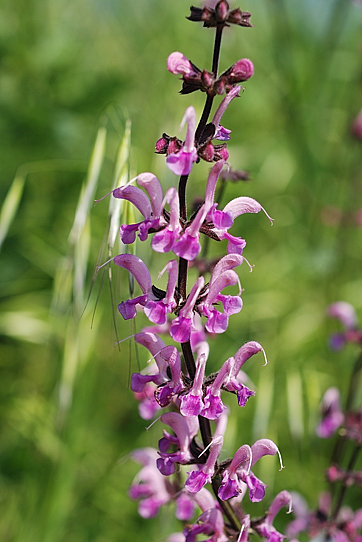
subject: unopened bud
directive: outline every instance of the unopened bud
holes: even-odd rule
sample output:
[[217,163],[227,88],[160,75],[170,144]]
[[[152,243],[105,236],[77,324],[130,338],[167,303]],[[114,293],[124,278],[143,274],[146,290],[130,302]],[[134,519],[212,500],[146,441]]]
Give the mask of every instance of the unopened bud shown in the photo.
[[226,89],[226,82],[225,77],[221,76],[215,83],[213,88],[216,94],[221,95],[225,93]]
[[208,88],[212,87],[214,80],[214,79],[213,75],[209,72],[205,70],[202,73],[201,77],[202,83],[205,88]]
[[228,148],[224,147],[222,148],[221,148],[218,154],[219,154],[220,158],[221,159],[225,161],[229,158],[229,154],[227,149]]
[[188,59],[180,52],[174,52],[169,55],[167,62],[167,68],[171,73],[180,75],[185,76],[189,75],[193,73],[192,65]]
[[157,141],[155,145],[155,152],[159,154],[166,154],[168,147],[168,141],[164,138],[163,137],[158,140]]
[[229,11],[229,5],[227,1],[225,0],[220,0],[215,7],[216,17],[218,22],[224,22],[227,18]]
[[246,81],[252,76],[254,72],[254,68],[253,64],[250,60],[245,58],[240,60],[233,65],[231,71],[228,75],[228,83],[232,83],[230,84]]
[[229,157],[229,154],[225,144],[221,145],[214,145],[214,161],[222,160],[227,161]]
[[167,152],[168,156],[170,154],[176,153],[181,150],[182,142],[175,137],[172,137],[170,141],[168,147]]
[[246,27],[251,27],[253,26],[250,22],[251,13],[247,12],[243,12],[238,8],[231,11],[230,12],[228,17],[227,22],[230,23]]
[[200,151],[199,152],[199,156],[204,160],[208,162],[212,162],[214,158],[214,147],[212,143],[210,142],[208,142],[204,148]]

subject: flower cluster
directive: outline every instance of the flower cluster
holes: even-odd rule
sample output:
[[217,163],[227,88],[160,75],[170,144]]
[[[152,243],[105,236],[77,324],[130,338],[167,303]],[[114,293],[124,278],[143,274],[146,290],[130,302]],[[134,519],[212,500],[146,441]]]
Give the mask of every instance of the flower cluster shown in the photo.
[[[231,317],[242,310],[242,290],[238,270],[243,263],[253,270],[243,254],[247,242],[232,231],[235,219],[246,213],[263,213],[274,222],[259,202],[250,197],[240,196],[219,207],[216,196],[220,184],[224,183],[229,169],[227,143],[231,137],[231,130],[221,124],[223,115],[234,99],[240,96],[240,84],[253,76],[254,68],[250,59],[241,59],[219,75],[218,66],[222,30],[228,25],[250,26],[250,14],[239,9],[230,10],[227,0],[221,0],[212,8],[191,8],[190,20],[203,22],[204,26],[216,28],[212,71],[201,70],[180,52],[174,52],[168,57],[167,68],[172,74],[181,75],[183,83],[182,95],[200,90],[206,94],[206,102],[201,118],[197,124],[195,109],[190,105],[186,109],[181,125],[186,131],[184,140],[165,134],[156,142],[156,154],[166,155],[166,164],[172,173],[180,177],[178,185],[164,191],[160,180],[150,172],[141,173],[124,185],[112,190],[111,197],[131,203],[140,216],[139,222],[121,225],[120,236],[125,249],[137,240],[150,240],[151,248],[157,253],[170,254],[170,258],[157,277],[167,276],[167,285],[164,290],[155,284],[146,263],[131,250],[117,255],[108,262],[125,270],[132,276],[140,291],[135,297],[121,300],[118,306],[119,314],[126,320],[134,319],[141,310],[152,324],[133,336],[135,342],[145,348],[151,357],[145,369],[132,375],[131,388],[139,402],[139,413],[149,421],[157,414],[164,427],[157,450],[148,448],[134,451],[133,459],[143,465],[130,489],[130,497],[139,501],[139,514],[145,518],[155,517],[161,507],[172,501],[176,504],[176,518],[187,522],[183,532],[173,534],[168,540],[194,542],[203,534],[212,542],[247,541],[252,533],[273,542],[278,542],[286,538],[272,525],[276,514],[284,507],[291,510],[291,495],[285,490],[275,497],[264,518],[253,519],[244,511],[243,500],[246,495],[252,503],[263,501],[268,486],[253,473],[254,466],[262,457],[278,455],[283,469],[279,448],[272,440],[263,437],[252,444],[240,442],[240,446],[230,458],[224,458],[224,440],[229,410],[224,401],[225,394],[234,395],[238,406],[243,408],[256,393],[247,386],[248,380],[243,371],[245,362],[261,352],[266,366],[267,360],[263,347],[256,341],[236,345],[232,355],[220,363],[217,371],[208,375],[207,364],[210,353],[208,336],[226,332]],[[206,181],[204,198],[193,214],[188,215],[186,201],[186,182],[200,159],[213,164]],[[202,239],[212,240],[222,245],[225,240],[224,253],[208,267],[211,273],[201,273],[188,285],[188,270],[199,268]],[[209,124],[208,120],[215,98],[224,94]],[[248,178],[244,173],[230,172],[231,179]],[[160,337],[162,333],[167,334],[174,344]]]

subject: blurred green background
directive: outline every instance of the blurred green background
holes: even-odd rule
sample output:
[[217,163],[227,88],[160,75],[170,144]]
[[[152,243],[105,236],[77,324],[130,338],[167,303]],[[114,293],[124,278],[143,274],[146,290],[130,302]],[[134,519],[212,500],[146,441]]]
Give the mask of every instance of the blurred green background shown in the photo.
[[[210,67],[213,32],[187,20],[189,1],[132,0],[2,0],[0,7],[0,72],[1,198],[4,203],[0,225],[1,259],[0,368],[1,433],[0,454],[0,539],[4,542],[163,541],[179,527],[168,507],[155,520],[140,520],[136,504],[128,499],[127,490],[139,467],[128,458],[132,448],[156,444],[162,428],[158,423],[147,432],[128,385],[130,374],[148,358],[126,341],[117,348],[113,344],[147,323],[141,314],[134,323],[123,323],[111,306],[128,297],[127,275],[113,268],[111,287],[107,270],[95,276],[95,267],[108,258],[109,203],[106,199],[93,208],[93,200],[109,192],[115,182],[146,170],[156,173],[166,188],[175,182],[162,157],[154,154],[154,143],[163,131],[176,135],[185,108],[192,103],[200,114],[205,95],[179,96],[180,82],[166,70],[166,58],[177,49],[201,67]],[[275,220],[273,228],[263,215],[240,216],[233,230],[247,239],[246,258],[256,266],[252,274],[243,266],[239,272],[244,289],[244,311],[232,319],[227,333],[212,340],[209,368],[214,371],[248,339],[261,342],[271,363],[263,368],[261,359],[251,360],[245,368],[258,392],[245,409],[232,408],[224,456],[229,456],[240,446],[265,436],[278,442],[286,468],[280,473],[275,458],[265,458],[255,471],[269,486],[265,503],[246,506],[253,515],[264,512],[276,491],[298,489],[315,507],[332,444],[315,438],[319,401],[326,388],[337,383],[344,393],[357,352],[351,345],[338,354],[330,351],[326,342],[338,323],[326,321],[326,305],[343,298],[362,312],[361,244],[362,232],[361,141],[354,141],[349,127],[362,106],[362,6],[346,0],[256,0],[240,6],[252,12],[253,29],[232,27],[225,32],[221,57],[222,71],[243,56],[253,59],[256,75],[245,84],[246,92],[228,109],[223,124],[233,131],[229,147],[232,167],[250,171],[251,182],[228,185],[222,202],[241,194],[257,198]],[[188,190],[189,198],[202,195],[209,166],[203,163],[194,168]],[[135,251],[151,265],[155,278],[166,258],[154,257],[145,244],[138,243]],[[220,256],[225,247],[215,246],[210,253]],[[111,239],[114,255],[122,249]]]

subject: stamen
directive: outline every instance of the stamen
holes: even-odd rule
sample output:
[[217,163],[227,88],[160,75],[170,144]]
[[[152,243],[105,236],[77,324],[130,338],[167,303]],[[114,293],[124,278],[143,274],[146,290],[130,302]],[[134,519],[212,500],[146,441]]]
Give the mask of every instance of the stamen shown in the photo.
[[147,431],[158,421],[159,421],[162,415],[161,415],[155,419],[149,426],[145,427],[146,432]]
[[271,225],[273,225],[274,219],[270,217],[270,216],[262,206],[261,208],[262,210],[265,214],[271,223]]
[[113,257],[111,258],[101,265],[97,266],[96,267],[96,272],[97,272],[102,268],[109,263],[114,260],[115,257]]
[[240,542],[242,535],[245,529],[245,524],[243,524],[240,531],[237,541],[238,542]]
[[254,267],[255,267],[255,264],[250,264],[248,260],[244,257],[243,256],[243,261],[245,261],[248,266],[250,270],[250,272],[252,272]]
[[[281,453],[280,452],[278,448],[277,447],[277,451],[280,463],[280,467],[279,471],[281,471],[286,467],[283,465]],[[289,511],[288,513],[290,513]]]
[[132,334],[134,335],[131,335],[125,338],[114,343],[114,346],[116,346],[129,339],[135,337],[136,334]]
[[268,362],[265,351],[263,348],[263,346],[261,349],[263,353],[265,361],[264,365],[262,366],[266,366],[268,363]]
[[198,458],[200,458],[213,444],[217,443],[217,444],[221,442],[223,440],[222,436],[217,436],[217,437],[212,439],[211,441],[204,449],[199,455]]
[[99,199],[94,200],[94,206],[98,205],[96,204],[98,203],[110,195],[113,191],[112,189],[110,192],[109,192],[101,198]]

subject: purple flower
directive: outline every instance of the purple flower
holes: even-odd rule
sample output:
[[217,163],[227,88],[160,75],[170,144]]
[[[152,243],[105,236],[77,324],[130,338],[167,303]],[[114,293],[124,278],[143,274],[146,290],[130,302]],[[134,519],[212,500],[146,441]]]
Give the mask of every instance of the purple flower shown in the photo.
[[327,312],[328,315],[339,320],[344,328],[343,332],[333,334],[330,338],[330,347],[334,350],[340,350],[348,342],[357,343],[362,344],[362,331],[358,329],[357,324],[358,326],[357,316],[354,307],[348,303],[343,301],[341,301],[333,304],[328,307]]
[[244,58],[236,62],[232,67],[230,72],[228,71],[228,84],[234,84],[245,81],[252,77],[254,73],[254,68],[253,64],[250,59]]
[[[198,306],[200,313],[208,318],[205,328],[211,333],[222,333],[227,329],[229,316],[238,313],[242,309],[241,290],[239,279],[233,268],[241,264],[244,258],[238,256],[231,258],[224,256],[215,267],[210,279],[207,296]],[[220,293],[226,286],[239,284],[239,296],[224,295]],[[224,312],[220,312],[214,304],[221,301]]]
[[[190,446],[192,437],[194,436],[188,424],[189,420],[185,418],[180,414],[175,412],[169,412],[161,416],[161,421],[172,428],[177,438],[177,451],[169,453],[162,448],[159,452],[160,457],[157,461],[157,467],[161,473],[165,476],[173,474],[175,470],[175,463],[185,464],[191,460]],[[197,425],[196,433],[198,429],[198,423]],[[194,420],[198,418],[190,418]]]
[[345,329],[357,329],[357,317],[356,312],[353,306],[348,303],[343,301],[339,301],[332,304],[328,307],[327,312],[330,317],[333,317],[340,321]]
[[121,302],[118,306],[118,310],[124,319],[131,319],[135,317],[137,313],[136,308],[137,303],[138,304],[144,307],[148,300],[156,300],[152,293],[152,283],[150,273],[144,262],[136,256],[131,254],[121,254],[113,258],[113,262],[117,265],[126,269],[133,275],[140,287],[143,293],[144,294],[125,302]]
[[173,312],[176,307],[175,295],[175,290],[177,282],[178,272],[178,265],[176,260],[170,260],[161,272],[158,277],[160,279],[166,270],[167,271],[169,278],[166,291],[166,296],[162,299],[157,301],[149,300],[145,306],[144,311],[149,320],[159,325],[166,323],[166,315]]
[[161,357],[167,362],[168,367],[171,378],[167,378],[167,383],[160,385],[156,391],[155,394],[156,401],[163,407],[169,405],[174,395],[180,393],[184,387],[181,375],[181,361],[180,356],[177,350],[174,346],[165,346],[160,353]]
[[178,342],[182,343],[186,342],[190,340],[191,332],[193,325],[193,319],[194,315],[193,311],[200,292],[204,286],[204,281],[203,277],[199,277],[199,278],[193,286],[187,299],[185,304],[180,311],[178,316],[172,323],[170,330],[170,334],[173,339]]
[[194,514],[195,508],[195,503],[188,492],[184,491],[176,498],[176,518],[182,521],[186,521],[191,520]]
[[135,500],[140,500],[138,511],[143,518],[152,518],[157,514],[161,506],[170,501],[172,497],[167,488],[164,478],[156,467],[157,454],[156,450],[148,447],[143,449],[135,450],[132,454],[132,458],[143,465],[143,467],[134,480],[130,488],[129,493],[130,497]]
[[238,449],[233,458],[229,466],[224,470],[221,484],[217,495],[224,501],[237,496],[241,491],[241,481],[237,473],[238,469],[242,469],[244,472],[249,473],[252,459],[252,452],[250,446],[244,445]]
[[322,419],[316,430],[318,436],[322,438],[330,438],[342,424],[344,420],[344,416],[340,406],[340,396],[339,391],[336,387],[331,387],[324,394],[321,405]]
[[182,53],[178,52],[174,52],[169,55],[167,62],[167,68],[169,72],[176,75],[180,75],[189,77],[190,76],[196,76],[201,72],[195,70],[192,64]]
[[224,533],[224,522],[222,514],[217,508],[211,508],[201,514],[193,525],[185,528],[184,532],[185,538],[185,542],[196,542],[197,536],[199,534],[213,535],[208,540],[208,542],[228,542],[229,538]]
[[206,356],[202,354],[196,361],[196,371],[192,387],[187,394],[180,396],[180,411],[183,416],[198,416],[203,408],[204,406],[203,399],[202,401],[203,391],[202,386],[205,373]]
[[166,315],[174,310],[176,306],[174,295],[177,279],[177,264],[176,260],[171,260],[161,272],[160,277],[166,270],[169,276],[166,294],[164,298],[160,299],[153,293],[151,277],[148,269],[146,265],[141,259],[134,255],[130,254],[122,254],[115,257],[113,260],[115,264],[128,270],[134,277],[144,294],[133,299],[122,302],[118,305],[118,310],[124,319],[130,319],[135,317],[137,313],[136,309],[136,305],[144,306],[144,312],[151,322],[161,325],[166,322]]
[[230,140],[230,135],[228,135],[232,132],[219,124],[224,113],[231,102],[235,97],[239,97],[240,93],[240,87],[235,86],[226,96],[222,101],[219,106],[213,117],[212,122],[215,127],[215,131],[214,138],[219,140],[224,141]]
[[204,398],[204,407],[201,412],[201,416],[213,420],[219,418],[222,413],[226,408],[221,399],[221,387],[230,371],[231,357],[223,365],[219,371],[214,381],[207,389],[206,394]]
[[169,222],[165,228],[154,234],[151,245],[155,252],[166,253],[172,250],[180,237],[181,230],[179,210],[179,198],[177,190],[174,188],[170,188],[166,193],[163,205],[167,202],[170,206]]
[[292,509],[292,499],[290,493],[287,491],[282,491],[276,496],[271,505],[266,515],[263,519],[253,523],[253,527],[259,535],[265,538],[270,542],[280,542],[286,538],[286,536],[278,532],[273,525],[274,518],[280,510],[284,506],[288,507],[288,513],[290,513]]
[[172,153],[167,156],[166,161],[168,168],[176,175],[188,175],[191,171],[194,162],[198,160],[197,151],[194,144],[196,125],[196,116],[195,109],[191,106],[186,109],[185,114],[181,123],[180,129],[182,129],[186,121],[187,124],[186,138],[183,145],[177,153]]
[[222,481],[219,492],[219,497],[224,500],[234,497],[243,492],[243,483],[249,488],[249,497],[252,502],[259,502],[264,498],[265,494],[266,485],[254,475],[250,469],[260,458],[266,455],[273,455],[278,454],[281,462],[280,452],[274,442],[268,439],[260,439],[251,446],[245,445],[239,448],[230,464],[224,471]]
[[228,233],[228,229],[233,225],[235,218],[246,213],[258,213],[262,210],[273,225],[273,220],[259,203],[252,198],[246,197],[239,197],[232,200],[224,207],[223,211],[214,210],[211,217],[215,227],[214,230],[220,239],[224,239],[228,240],[228,253],[234,253],[241,254],[246,245],[246,241],[238,237],[235,237]]
[[166,222],[162,215],[163,208],[162,201],[163,197],[161,184],[156,176],[151,173],[147,172],[141,174],[136,177],[137,184],[143,188],[147,193],[143,192],[140,188],[133,186],[129,183],[112,191],[113,197],[130,201],[139,211],[145,217],[142,222],[130,225],[121,225],[121,239],[123,243],[128,244],[134,243],[137,231],[139,233],[139,238],[143,241],[147,240],[149,230],[156,230],[166,224]]
[[193,471],[188,473],[188,478],[185,483],[185,488],[192,493],[196,493],[200,491],[207,483],[211,483],[215,470],[215,466],[217,459],[220,454],[223,444],[223,436],[219,436],[214,438],[210,446],[210,452],[205,464],[198,470]]
[[139,401],[139,407],[138,405],[139,414],[143,419],[147,420],[151,420],[154,416],[156,412],[160,410],[160,406],[155,399],[154,393],[157,387],[152,383],[148,382],[150,383],[146,383],[142,392],[134,392],[135,399]]
[[252,356],[261,351],[263,352],[266,364],[267,362],[264,349],[260,344],[254,341],[250,341],[242,346],[237,352],[234,357],[230,368],[230,372],[223,384],[223,387],[229,391],[237,392],[238,402],[239,406],[244,407],[250,396],[255,395],[255,392],[251,390],[240,381],[239,378],[241,368],[246,361]]
[[132,391],[139,393],[143,392],[147,383],[152,382],[157,385],[159,385],[168,381],[167,370],[167,364],[165,360],[161,355],[162,348],[165,348],[165,343],[153,333],[149,332],[141,332],[134,337],[136,343],[140,344],[149,350],[157,365],[158,372],[154,374],[150,374],[153,366],[151,368],[147,368],[146,374],[137,373],[133,373],[131,379],[131,387]]

